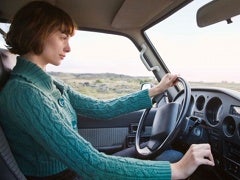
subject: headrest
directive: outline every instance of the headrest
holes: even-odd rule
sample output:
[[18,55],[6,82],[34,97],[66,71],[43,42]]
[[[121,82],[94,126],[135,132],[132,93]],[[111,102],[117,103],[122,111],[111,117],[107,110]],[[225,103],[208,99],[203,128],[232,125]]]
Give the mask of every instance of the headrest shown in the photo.
[[16,55],[11,54],[8,50],[5,49],[1,49],[0,47],[0,91],[8,79],[10,73],[13,67],[15,66],[16,62]]

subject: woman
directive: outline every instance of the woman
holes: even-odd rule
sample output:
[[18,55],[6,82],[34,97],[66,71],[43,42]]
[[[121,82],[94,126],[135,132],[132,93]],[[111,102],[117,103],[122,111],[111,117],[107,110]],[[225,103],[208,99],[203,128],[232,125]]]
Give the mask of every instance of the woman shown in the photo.
[[70,87],[56,80],[46,73],[45,69],[48,64],[52,64],[58,66],[70,50],[69,42],[69,38],[74,35],[75,26],[71,18],[64,11],[45,2],[35,1],[29,3],[17,12],[10,27],[6,40],[10,52],[18,54],[17,63],[12,72],[10,78],[0,93],[0,122],[5,132],[14,155],[21,170],[30,179],[74,179],[81,177],[84,179],[143,179],[147,178],[156,179],[180,179],[187,178],[201,164],[214,165],[213,159],[209,144],[193,145],[179,162],[171,164],[166,161],[150,161],[119,157],[115,156],[109,156],[99,152],[78,134],[77,129],[77,114],[79,113],[85,116],[100,119],[108,119],[122,114],[152,106],[151,101],[152,97],[164,91],[168,88],[174,85],[177,79],[176,75],[166,74],[159,84],[149,90],[144,90],[106,102],[93,99],[82,95],[75,91]]

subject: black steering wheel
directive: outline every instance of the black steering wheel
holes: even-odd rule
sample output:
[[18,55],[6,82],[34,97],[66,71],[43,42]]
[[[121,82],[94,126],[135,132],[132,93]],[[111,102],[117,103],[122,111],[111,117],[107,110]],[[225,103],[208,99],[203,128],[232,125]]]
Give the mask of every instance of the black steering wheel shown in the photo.
[[143,147],[140,146],[140,142],[141,134],[143,130],[144,123],[149,112],[151,108],[145,110],[143,114],[140,119],[136,134],[135,145],[137,151],[140,156],[147,158],[165,150],[179,133],[181,129],[184,125],[184,121],[186,117],[191,97],[191,89],[189,83],[179,76],[178,80],[183,86],[183,99],[182,103],[171,102],[164,105],[158,108],[157,109],[154,119],[151,133],[149,141],[145,143],[145,146]]

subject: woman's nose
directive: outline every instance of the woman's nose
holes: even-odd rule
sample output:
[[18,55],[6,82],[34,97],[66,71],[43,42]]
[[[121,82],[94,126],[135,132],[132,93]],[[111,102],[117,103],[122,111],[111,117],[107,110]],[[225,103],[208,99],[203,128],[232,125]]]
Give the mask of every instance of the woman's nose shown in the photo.
[[66,52],[70,52],[71,50],[71,46],[70,48],[69,42],[67,42],[65,47],[64,50]]

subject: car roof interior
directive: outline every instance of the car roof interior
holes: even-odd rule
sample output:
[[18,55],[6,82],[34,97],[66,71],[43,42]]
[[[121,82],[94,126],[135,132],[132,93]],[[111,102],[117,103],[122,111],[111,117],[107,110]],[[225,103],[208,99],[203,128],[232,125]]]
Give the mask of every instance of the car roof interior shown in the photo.
[[[125,32],[138,29],[143,29],[148,26],[167,17],[175,11],[189,2],[193,0],[100,0],[102,1],[96,0],[46,0],[49,2],[63,9],[72,16],[72,17],[76,22],[80,30],[81,29],[96,29],[104,31],[108,31]],[[17,10],[25,4],[31,0],[20,0],[16,1],[12,0],[1,0],[0,5],[0,21],[5,22],[10,22]]]

